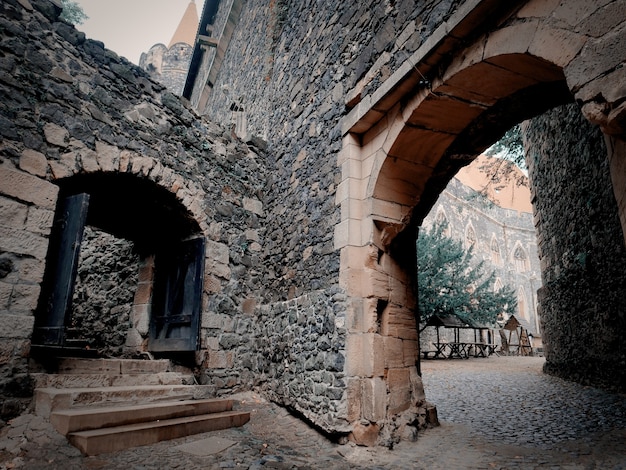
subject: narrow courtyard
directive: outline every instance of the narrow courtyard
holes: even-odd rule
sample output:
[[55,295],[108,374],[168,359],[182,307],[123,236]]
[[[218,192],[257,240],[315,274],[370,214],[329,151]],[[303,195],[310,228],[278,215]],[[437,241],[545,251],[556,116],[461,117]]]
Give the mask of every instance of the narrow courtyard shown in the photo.
[[18,417],[0,432],[0,469],[20,468],[109,469],[154,469],[159,468],[204,469],[241,468],[324,469],[533,469],[556,468],[579,469],[625,469],[626,463],[626,396],[568,382],[542,373],[543,357],[492,357],[483,359],[422,361],[422,370],[428,399],[437,405],[441,425],[422,432],[417,443],[402,442],[393,449],[361,447],[335,444],[283,409],[252,393],[238,394],[239,408],[252,411],[251,421],[242,427],[202,434],[109,454],[86,457],[70,445],[42,418],[29,415]]

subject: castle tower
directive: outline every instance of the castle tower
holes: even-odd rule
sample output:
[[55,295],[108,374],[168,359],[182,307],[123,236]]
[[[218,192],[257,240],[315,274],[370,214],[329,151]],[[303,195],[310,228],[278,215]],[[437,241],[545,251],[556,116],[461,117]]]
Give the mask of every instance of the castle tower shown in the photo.
[[153,45],[148,52],[140,56],[139,66],[145,70],[155,79],[163,84],[174,94],[181,95],[183,90],[188,69],[191,59],[196,35],[199,23],[199,18],[195,0],[191,0],[186,9],[167,47],[160,43]]

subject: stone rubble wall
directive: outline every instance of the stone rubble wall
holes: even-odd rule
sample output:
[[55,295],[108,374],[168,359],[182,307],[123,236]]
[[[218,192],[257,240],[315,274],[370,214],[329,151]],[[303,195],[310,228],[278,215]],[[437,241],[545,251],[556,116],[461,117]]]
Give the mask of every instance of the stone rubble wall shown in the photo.
[[267,198],[271,223],[263,256],[267,267],[268,301],[280,301],[321,289],[332,288],[338,277],[339,253],[333,246],[333,231],[340,218],[340,208],[333,203],[342,172],[336,159],[341,147],[340,120],[346,112],[346,97],[353,89],[365,94],[377,88],[429,35],[460,4],[458,0],[436,1],[368,1],[357,4],[346,2],[305,2],[261,0],[254,5],[243,9],[206,109],[200,110],[216,121],[231,122],[230,106],[236,102],[245,110],[248,132],[267,140],[271,163],[275,168]]
[[344,368],[345,358],[345,318],[343,313],[346,296],[336,288],[325,291],[312,292],[288,301],[265,305],[234,314],[225,297],[216,305],[206,323],[209,350],[208,361],[201,383],[215,385],[218,394],[241,390],[243,384],[252,383],[270,399],[290,408],[330,433],[346,433],[348,429],[346,420]]
[[539,292],[539,313],[543,326],[543,341],[547,359],[545,370],[552,374],[591,385],[626,390],[626,352],[623,347],[623,337],[626,327],[626,251],[610,178],[605,144],[601,133],[585,120],[576,105],[569,105],[551,111],[528,122],[523,128],[531,185],[543,285]]
[[71,332],[67,335],[72,339],[85,341],[90,349],[95,350],[104,357],[120,357],[123,353],[128,331],[131,325],[131,316],[134,298],[138,283],[139,257],[133,250],[133,243],[127,240],[117,238],[107,233],[87,226],[83,236],[73,299]]
[[[213,316],[217,304],[233,318],[263,297],[264,270],[261,255],[265,241],[265,186],[269,178],[262,149],[241,142],[225,129],[196,115],[189,107],[140,69],[58,19],[59,8],[48,0],[7,0],[0,3],[0,389],[0,420],[13,416],[30,403],[32,388],[28,363],[30,342],[45,264],[48,241],[59,189],[56,183],[79,174],[125,174],[175,193],[182,211],[194,218],[207,241],[201,344],[207,357],[219,356],[226,345],[214,342],[210,327],[219,326],[224,336],[227,326]],[[142,347],[145,322],[134,310],[126,346]],[[242,374],[229,382],[248,389],[253,385],[249,377]],[[258,327],[252,320],[245,330],[238,330],[246,342]],[[243,357],[235,357],[229,371],[241,370]],[[94,261],[93,270],[106,261]],[[125,313],[115,320],[124,323]]]

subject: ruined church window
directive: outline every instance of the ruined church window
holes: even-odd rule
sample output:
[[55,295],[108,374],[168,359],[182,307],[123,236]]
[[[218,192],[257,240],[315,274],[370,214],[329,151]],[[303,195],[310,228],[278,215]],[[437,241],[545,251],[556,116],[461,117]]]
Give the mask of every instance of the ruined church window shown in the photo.
[[466,229],[465,234],[465,246],[467,250],[476,246],[476,235],[473,227],[470,223]]
[[443,227],[443,232],[442,232],[444,236],[449,237],[451,236],[451,230],[449,222],[447,217],[443,209],[441,208],[440,207],[437,213],[435,221],[436,221],[436,225],[439,226]]
[[529,263],[527,254],[521,246],[517,245],[513,254],[513,258],[515,267],[517,272],[524,272],[528,271],[529,267]]
[[495,237],[493,237],[491,243],[491,253],[492,263],[495,265],[501,265],[501,259],[500,248],[498,243]]
[[529,317],[527,309],[526,294],[524,288],[520,287],[518,291],[517,298],[518,314],[523,318],[529,321]]

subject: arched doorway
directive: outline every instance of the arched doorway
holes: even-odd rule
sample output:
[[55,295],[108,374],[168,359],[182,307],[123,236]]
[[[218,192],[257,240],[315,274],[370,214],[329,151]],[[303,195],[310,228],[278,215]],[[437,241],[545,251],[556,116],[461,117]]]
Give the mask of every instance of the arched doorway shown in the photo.
[[[588,59],[582,51],[586,39],[571,31],[564,38],[562,29],[551,26],[552,17],[536,4],[530,2],[502,27],[471,39],[469,46],[446,43],[445,38],[415,54],[386,86],[364,99],[364,105],[353,109],[344,122],[344,145],[339,161],[343,170],[337,201],[342,207],[342,220],[335,230],[335,245],[341,250],[342,262],[340,281],[352,298],[352,328],[348,341],[348,356],[357,365],[347,364],[348,373],[362,388],[379,390],[367,395],[378,415],[353,414],[355,418],[384,422],[394,419],[397,427],[404,425],[397,416],[423,404],[421,381],[413,375],[419,371],[418,349],[409,331],[415,327],[415,240],[421,222],[453,175],[499,138],[512,125],[563,104],[594,101],[590,89],[598,89],[597,71],[582,70]],[[461,36],[476,25],[462,12],[447,24]],[[623,137],[623,130],[609,130],[607,115],[592,118],[588,104],[581,107],[591,121],[600,123],[605,132]],[[626,187],[616,184],[616,165],[612,164],[616,199],[621,200]],[[615,150],[613,161],[623,161],[623,144],[608,145]],[[371,365],[367,368],[357,362],[370,357]],[[361,405],[365,397],[354,395]],[[615,143],[616,137],[607,137],[607,141]]]
[[93,348],[70,341],[69,329],[75,325],[72,304],[80,251],[85,227],[92,227],[118,238],[130,241],[140,260],[137,265],[139,282],[134,298],[133,315],[146,315],[149,325],[148,350],[155,352],[173,352],[196,351],[198,344],[204,265],[204,239],[201,235],[199,226],[192,215],[172,193],[145,178],[130,174],[100,172],[79,174],[57,181],[60,191],[51,238],[33,338],[34,351],[58,354],[94,354]]

